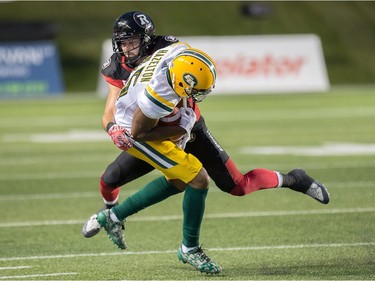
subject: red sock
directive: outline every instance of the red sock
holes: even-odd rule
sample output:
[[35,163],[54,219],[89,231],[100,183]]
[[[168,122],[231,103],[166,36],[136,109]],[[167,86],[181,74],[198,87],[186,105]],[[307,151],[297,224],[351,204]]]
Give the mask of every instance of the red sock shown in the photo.
[[234,189],[229,193],[236,196],[243,196],[262,189],[266,189],[278,187],[279,183],[279,179],[277,173],[274,171],[269,170],[260,168],[254,169],[250,171],[244,175],[240,173],[231,159],[229,159],[226,164],[225,164],[234,181],[236,185]]
[[115,188],[109,187],[111,186],[106,185],[102,179],[100,179],[100,191],[103,198],[105,204],[112,205],[117,202],[119,195],[120,189],[119,187]]

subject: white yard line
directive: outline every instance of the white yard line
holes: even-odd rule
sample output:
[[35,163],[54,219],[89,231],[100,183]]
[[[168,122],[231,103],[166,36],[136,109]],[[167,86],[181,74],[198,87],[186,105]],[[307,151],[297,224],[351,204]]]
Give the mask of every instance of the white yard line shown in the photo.
[[[67,127],[73,122],[80,119],[82,123],[86,125],[92,125],[97,126],[99,122],[98,121],[98,116],[92,115],[71,115],[67,116],[63,116],[49,116],[48,118],[36,116],[35,117],[29,116],[27,119],[29,125],[27,126],[35,128],[54,127],[54,128],[59,127]],[[0,119],[0,128],[16,128],[20,127],[20,128],[24,127],[24,117],[19,117],[16,116],[12,117],[5,117]]]
[[[98,191],[94,192],[95,191],[91,192],[80,192],[58,193],[50,193],[32,194],[6,195],[0,196],[0,202],[3,201],[9,201],[40,200],[64,199],[85,198],[90,198],[95,197],[99,198],[99,196]],[[126,195],[134,193],[139,189],[129,188],[125,188],[121,193],[122,195]]]
[[14,201],[35,200],[44,200],[57,199],[78,198],[83,198],[98,197],[98,192],[73,192],[69,193],[55,193],[33,194],[28,194],[12,195],[8,195],[0,196],[0,201]]
[[[375,208],[368,207],[370,208],[350,208],[328,209],[304,210],[278,211],[249,212],[220,213],[212,214],[206,214],[204,219],[238,218],[249,217],[260,217],[283,216],[309,215],[324,214],[360,213],[375,212]],[[53,220],[51,221],[32,221],[20,222],[0,223],[0,228],[17,227],[48,226],[59,225],[68,225],[83,224],[85,220]],[[179,215],[170,215],[168,216],[157,216],[131,217],[126,220],[136,222],[155,221],[181,220],[183,216]]]
[[[51,193],[29,194],[20,194],[0,195],[0,201],[12,201],[35,200],[49,200],[56,199],[81,198],[86,198],[99,197],[100,196],[96,190],[91,192],[80,192],[58,193]],[[375,186],[375,181],[354,181],[352,182],[348,181],[343,182],[325,182],[326,186],[330,188],[366,188]],[[134,187],[125,187],[121,192],[122,196],[123,195],[131,194],[139,190]],[[218,193],[222,191],[212,184],[209,193]],[[154,172],[149,173],[151,174],[145,175],[152,177]]]
[[375,246],[375,242],[361,242],[357,243],[343,243],[321,244],[304,244],[294,245],[264,246],[242,247],[220,248],[211,248],[208,250],[213,251],[233,251],[254,250],[261,250],[292,249],[313,248],[317,248],[338,247],[349,247],[370,246]]
[[[92,170],[91,171],[79,170],[81,171],[42,172],[24,173],[20,172],[16,174],[0,174],[0,182],[27,180],[61,179],[84,178],[97,178],[101,175],[102,171],[96,172]],[[375,161],[369,161],[340,161],[333,163],[324,164],[324,163],[315,164],[310,164],[307,166],[302,167],[307,170],[346,169],[350,168],[375,167]],[[47,164],[49,160],[41,158],[36,158],[35,163],[33,158],[23,159],[0,159],[0,166],[13,166]],[[107,159],[107,156],[100,158],[91,158],[85,159],[85,157],[78,159],[73,157],[71,161],[67,158],[53,159],[52,163],[73,163],[101,162],[103,163],[110,162],[115,156]],[[276,169],[280,171],[287,170],[295,168],[289,164],[287,165],[280,163],[259,163],[258,166],[263,166],[272,167],[269,169]],[[249,170],[249,165],[241,164],[236,165],[240,170],[245,171]],[[148,175],[155,175],[159,173],[158,171],[153,171]],[[250,150],[255,151],[258,147],[251,147]],[[246,147],[240,147],[239,150],[246,150]]]
[[261,120],[259,121],[272,120],[295,120],[297,115],[299,120],[304,119],[313,119],[311,120],[338,118],[350,118],[371,116],[375,116],[374,108],[370,106],[362,106],[364,107],[346,108],[348,107],[330,108],[302,109],[296,109],[292,110],[286,109],[278,109],[277,111],[267,110],[251,110],[250,114],[248,109],[227,109],[225,113],[218,111],[211,111],[205,114],[204,115],[206,120],[209,120],[209,123],[220,123],[225,122],[229,123],[239,121],[241,122],[246,121],[254,121]]
[[0,267],[0,270],[13,270],[24,269],[28,269],[33,267],[30,266],[15,266],[11,267]]
[[370,144],[350,143],[324,143],[320,145],[310,146],[275,146],[253,147],[243,147],[239,148],[238,153],[241,154],[248,154],[271,155],[290,155],[313,156],[333,156],[366,155],[375,155],[375,144],[371,143]]
[[100,163],[113,161],[113,159],[119,155],[115,153],[112,155],[108,153],[105,154],[101,153],[97,153],[94,155],[89,155],[91,156],[85,155],[83,158],[82,155],[75,155],[67,154],[63,156],[60,155],[56,157],[51,158],[51,155],[40,156],[32,156],[34,157],[26,156],[10,156],[13,158],[0,158],[0,166],[10,167],[11,166],[30,166],[41,165],[60,164],[83,163]]
[[[85,171],[81,170],[83,171],[71,172],[56,172],[34,173],[24,173],[14,174],[6,175],[8,174],[1,175],[0,173],[0,182],[4,181],[5,182],[10,181],[31,180],[35,180],[58,179],[72,179],[95,178],[99,178],[103,171],[97,171],[99,172],[91,171]],[[150,173],[156,174],[159,172],[157,171],[153,171]]]
[[[346,107],[333,108],[324,108],[296,109],[292,111],[288,109],[274,111],[270,110],[256,110],[254,109],[250,111],[246,109],[230,108],[226,110],[226,115],[219,111],[210,111],[205,113],[205,117],[210,123],[221,122],[245,121],[250,120],[294,120],[297,115],[299,119],[316,119],[339,118],[349,117],[347,118],[359,117],[374,116],[375,112],[373,106],[366,106]],[[42,127],[65,127],[77,120],[81,120],[82,123],[88,125],[98,125],[98,116],[92,115],[73,115],[65,116],[51,116],[47,118],[37,116],[35,117],[28,117],[28,121],[29,127],[33,127],[37,128]],[[0,128],[12,128],[23,127],[24,118],[15,116],[13,117],[5,117],[0,120]]]
[[[219,248],[208,248],[209,251],[242,251],[265,250],[279,250],[292,249],[315,248],[328,248],[335,247],[333,248],[344,247],[354,247],[375,246],[375,242],[361,242],[357,243],[343,243],[321,244],[308,244],[286,245],[257,246],[241,247]],[[157,251],[142,251],[138,252],[126,251],[117,252],[99,253],[68,254],[62,255],[38,256],[11,257],[7,258],[0,258],[0,261],[32,260],[47,259],[73,258],[88,257],[98,257],[124,255],[147,255],[170,254],[175,254],[176,250],[174,248],[173,250]]]
[[36,180],[57,179],[73,179],[94,178],[99,178],[99,177],[101,173],[100,173],[93,171],[78,171],[76,172],[47,172],[43,174],[44,173],[28,173],[15,175],[9,174],[11,175],[2,175],[0,181],[4,181],[25,180]]
[[59,276],[68,275],[75,275],[78,273],[74,272],[68,272],[66,273],[59,273],[41,274],[23,275],[5,276],[0,276],[0,279],[17,279],[26,278],[43,277]]

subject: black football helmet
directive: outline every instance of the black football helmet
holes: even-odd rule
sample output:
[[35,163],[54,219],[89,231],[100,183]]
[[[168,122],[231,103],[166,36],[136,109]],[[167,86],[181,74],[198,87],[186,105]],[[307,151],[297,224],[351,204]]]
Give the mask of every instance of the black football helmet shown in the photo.
[[121,42],[125,39],[134,37],[139,36],[141,43],[139,52],[138,56],[130,58],[127,57],[126,62],[129,66],[134,67],[136,62],[146,53],[148,48],[154,39],[155,37],[155,28],[153,22],[149,16],[144,13],[137,11],[132,11],[124,14],[117,18],[114,24],[113,30],[112,43],[113,51],[122,56],[126,56],[122,50],[121,46]]

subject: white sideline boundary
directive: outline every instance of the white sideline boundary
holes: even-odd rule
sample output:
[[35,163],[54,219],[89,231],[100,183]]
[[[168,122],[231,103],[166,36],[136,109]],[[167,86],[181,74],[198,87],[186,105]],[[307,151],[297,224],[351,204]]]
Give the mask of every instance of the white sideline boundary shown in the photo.
[[[204,218],[207,219],[238,218],[249,217],[260,217],[283,216],[305,215],[328,214],[358,213],[375,212],[375,208],[371,207],[367,208],[352,208],[326,209],[304,210],[276,211],[250,212],[219,213],[211,214],[206,214]],[[66,220],[44,221],[32,221],[20,222],[0,223],[0,228],[15,227],[49,226],[58,225],[68,225],[83,224],[87,218],[83,220]],[[168,216],[155,216],[133,217],[129,217],[127,221],[137,222],[154,221],[159,221],[182,220],[182,215],[170,215]]]
[[[223,248],[210,248],[207,250],[216,252],[231,251],[242,251],[265,250],[278,250],[293,249],[316,248],[329,248],[352,247],[375,246],[375,242],[359,242],[357,243],[343,243],[321,244],[308,244],[286,245],[262,246],[237,247]],[[68,258],[93,257],[115,256],[122,255],[148,255],[171,254],[176,254],[176,249],[171,250],[159,251],[142,251],[138,252],[126,251],[117,252],[99,253],[68,254],[61,255],[39,256],[10,257],[8,258],[0,258],[0,261],[8,261],[29,260],[52,259]]]

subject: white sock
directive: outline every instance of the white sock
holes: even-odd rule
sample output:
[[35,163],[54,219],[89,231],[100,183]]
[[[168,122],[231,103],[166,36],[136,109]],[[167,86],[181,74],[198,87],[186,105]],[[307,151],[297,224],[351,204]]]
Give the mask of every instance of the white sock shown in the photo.
[[115,200],[111,201],[108,201],[103,198],[102,198],[104,202],[104,204],[109,205],[114,205],[118,202],[119,196],[120,195],[118,195]]
[[110,211],[110,217],[112,221],[116,222],[120,222],[120,221],[117,217],[113,212],[111,208]]
[[280,172],[277,171],[273,171],[276,173],[278,179],[278,183],[277,188],[278,188],[282,187],[283,183],[283,178]]
[[192,250],[197,248],[199,246],[193,247],[186,247],[186,246],[182,244],[181,247],[183,253],[186,253]]

